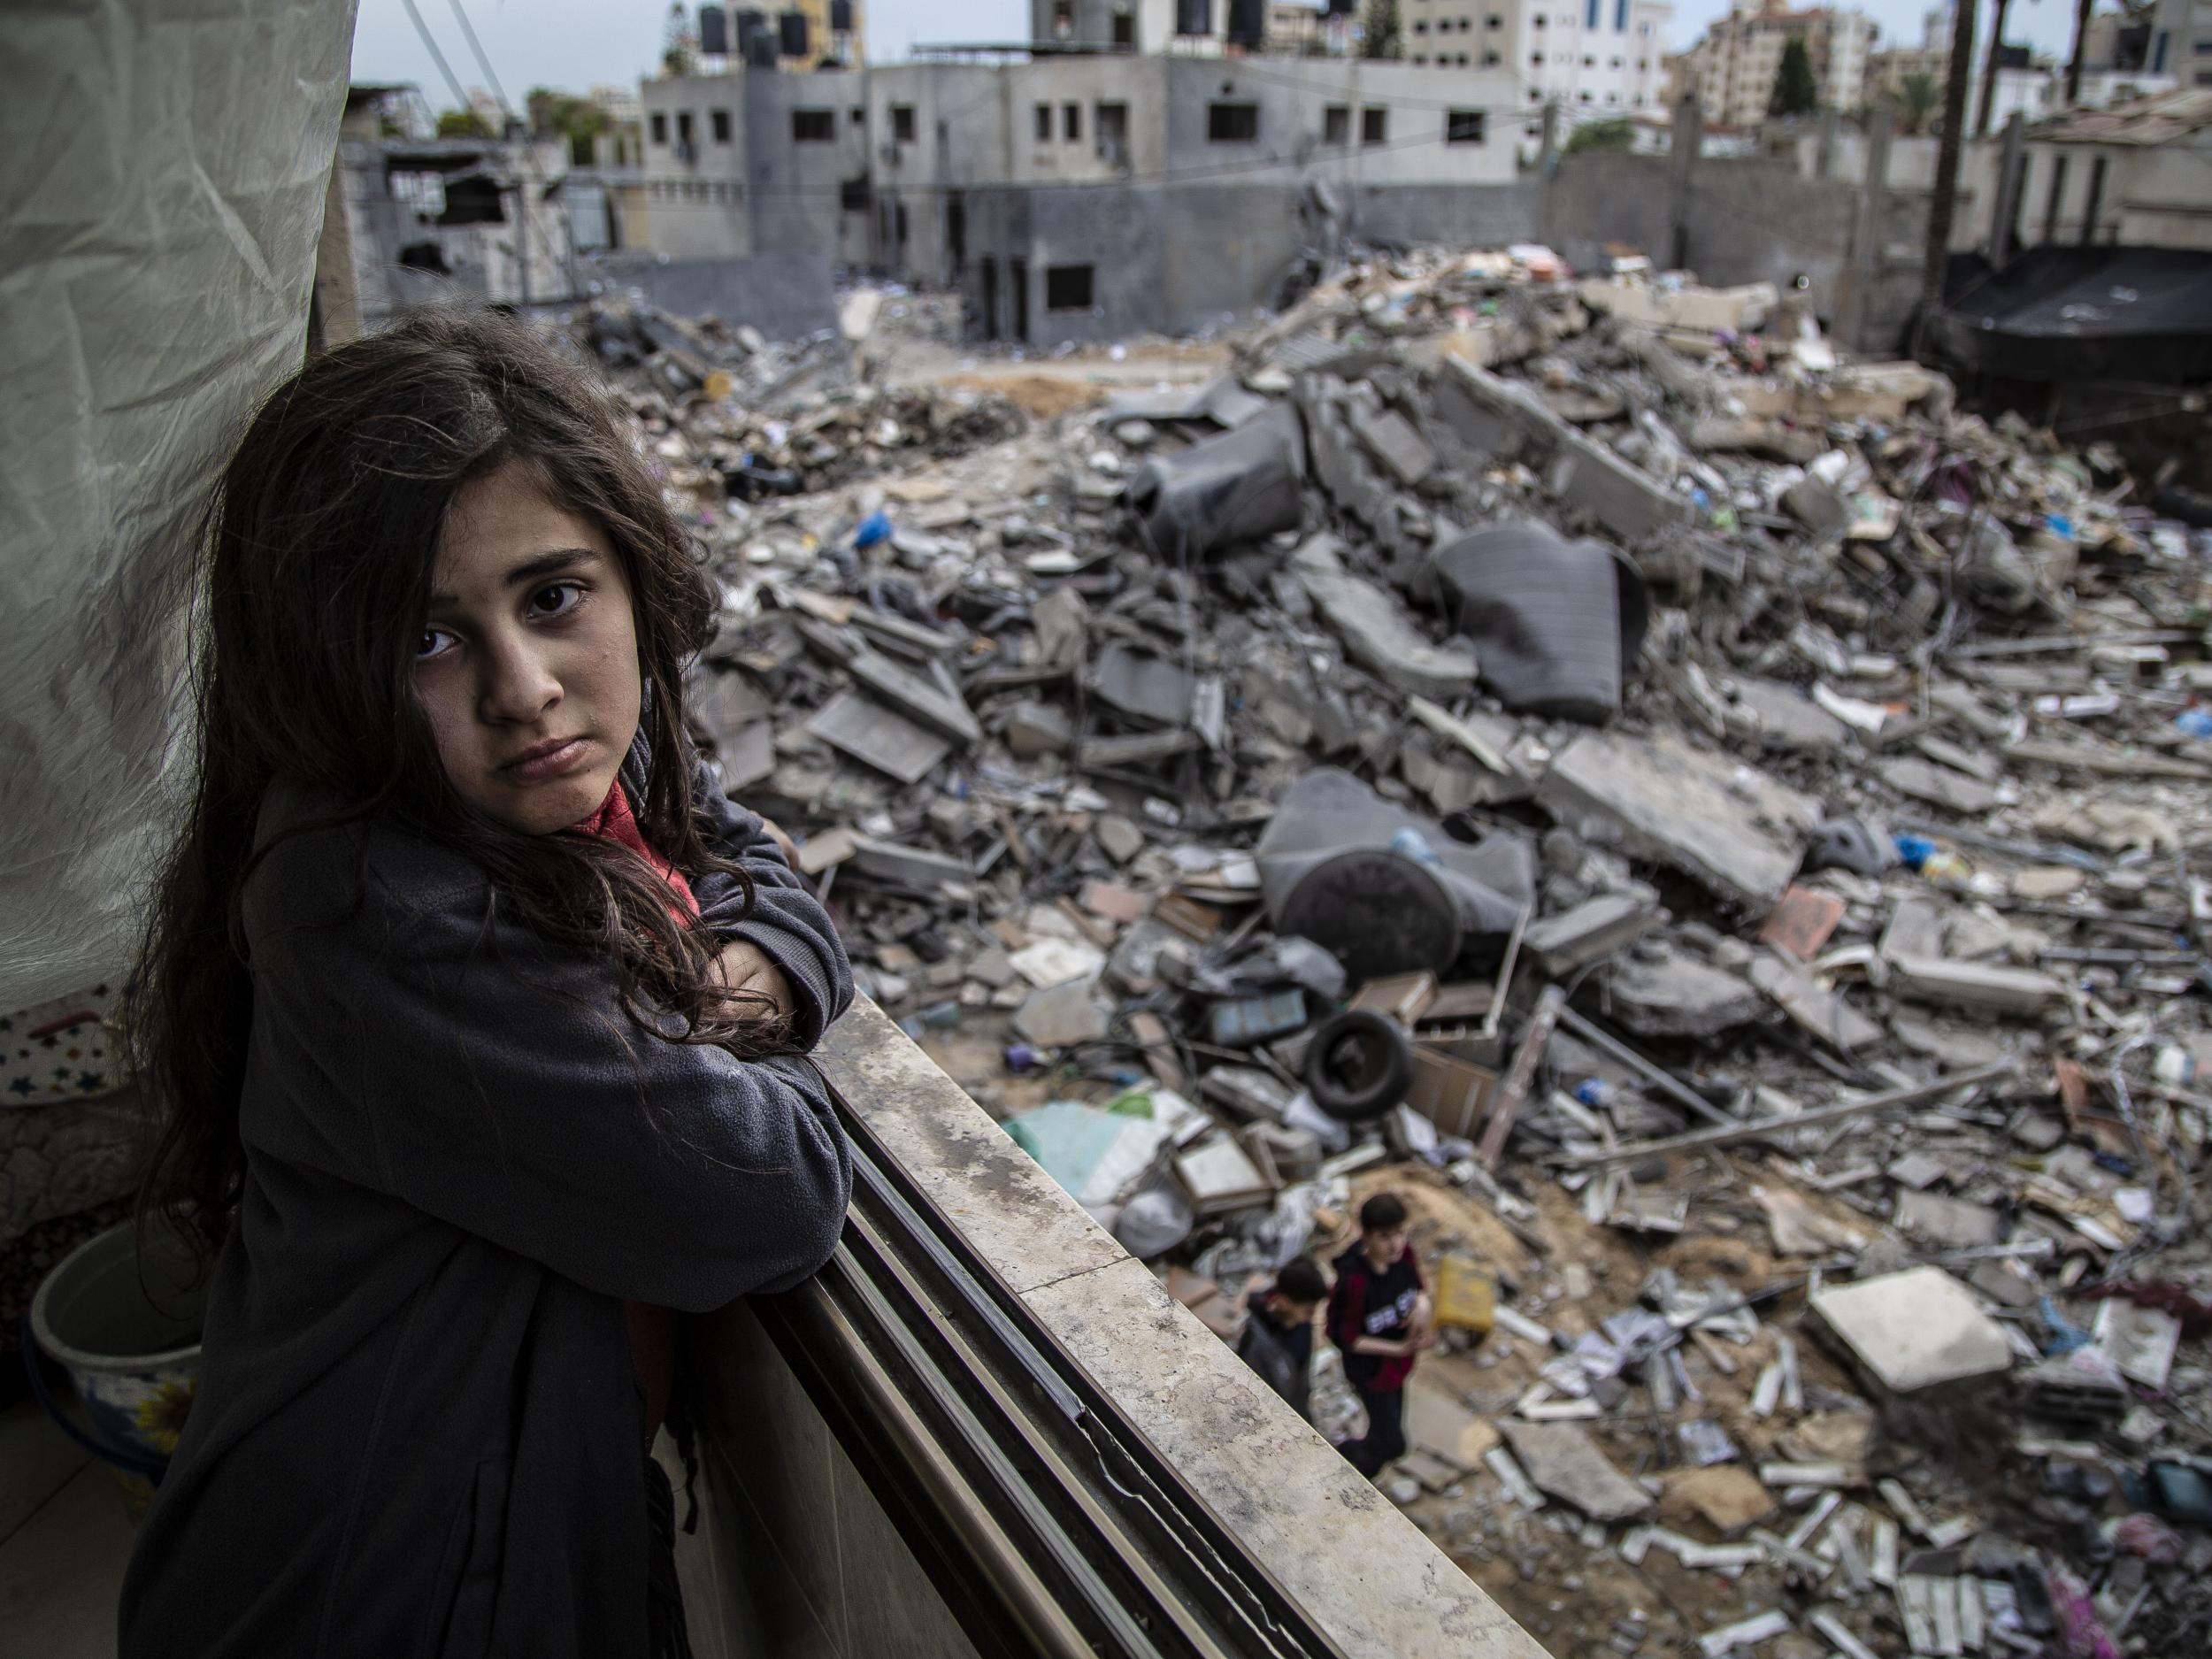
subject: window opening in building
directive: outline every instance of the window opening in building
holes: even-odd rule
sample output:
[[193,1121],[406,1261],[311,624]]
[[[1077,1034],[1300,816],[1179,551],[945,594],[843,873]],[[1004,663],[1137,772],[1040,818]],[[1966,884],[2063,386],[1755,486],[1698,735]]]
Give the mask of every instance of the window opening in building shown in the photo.
[[1123,102],[1101,102],[1094,106],[1095,136],[1101,153],[1118,157],[1126,151],[1128,106]]
[[893,104],[890,109],[894,142],[906,143],[914,142],[916,134],[915,111],[913,106],[907,104]]
[[1532,53],[1531,59],[1532,65],[1540,66],[1545,62],[1544,54],[1540,51]]
[[865,123],[865,109],[860,106],[853,106],[849,111],[849,124],[855,127],[864,127]]
[[1427,34],[1429,27],[1428,22],[1425,19],[1415,20],[1412,27],[1414,34],[1420,35]]
[[795,109],[792,112],[792,130],[794,142],[830,142],[833,140],[833,111],[826,109]]
[[1217,103],[1208,104],[1208,140],[1216,142],[1248,142],[1257,141],[1259,128],[1259,111],[1256,104],[1247,103]]
[[1486,142],[1486,117],[1485,111],[1455,110],[1448,112],[1445,139],[1448,144],[1480,144]]
[[1594,32],[1600,27],[1602,0],[1586,0],[1585,20],[1585,28]]
[[1626,34],[1628,27],[1628,0],[1616,0],[1614,33]]
[[650,135],[653,142],[657,145],[665,145],[668,142],[667,121],[664,112],[655,111],[649,117]]
[[869,180],[864,176],[841,181],[840,188],[841,210],[850,211],[865,211],[870,210],[872,204],[872,192]]
[[694,120],[691,111],[686,111],[678,112],[676,125],[679,145],[690,146],[694,137]]
[[1500,62],[1500,56],[1495,50],[1487,50],[1483,55],[1482,62],[1484,66],[1496,66]]
[[710,129],[714,142],[726,145],[731,142],[732,131],[730,111],[718,108],[710,111]]
[[1052,131],[1052,110],[1049,103],[1037,103],[1033,108],[1033,127],[1035,141],[1041,142],[1050,142]]
[[1586,90],[1580,92],[1578,96],[1579,101],[1584,104],[1590,104],[1593,100],[1592,92]]
[[1133,50],[1135,43],[1134,18],[1126,10],[1117,12],[1112,19],[1111,40],[1113,45],[1118,48]]
[[1075,103],[1066,103],[1062,107],[1062,141],[1071,143],[1079,142],[1081,137],[1081,104]]
[[1348,143],[1349,133],[1349,107],[1340,104],[1325,106],[1323,143],[1328,146],[1341,147]]
[[1093,306],[1094,267],[1090,264],[1048,266],[1045,274],[1045,305],[1048,311],[1087,311]]
[[1362,144],[1366,145],[1380,144],[1387,141],[1387,111],[1386,108],[1369,106],[1362,108]]

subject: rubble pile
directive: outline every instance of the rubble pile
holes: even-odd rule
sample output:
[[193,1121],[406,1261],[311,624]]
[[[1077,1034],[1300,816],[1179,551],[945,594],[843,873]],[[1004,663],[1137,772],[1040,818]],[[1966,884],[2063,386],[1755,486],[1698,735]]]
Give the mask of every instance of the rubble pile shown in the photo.
[[748,325],[733,329],[714,319],[682,319],[639,303],[597,302],[580,312],[570,330],[572,343],[597,360],[619,388],[672,488],[710,540],[726,524],[721,503],[829,490],[923,455],[933,458],[1010,438],[1025,424],[1013,404],[989,393],[872,383],[856,376],[855,343],[873,327],[874,305],[839,329],[825,329],[795,342],[770,342]]
[[[1793,297],[1624,268],[1577,282],[1542,249],[1371,262],[1337,275],[1244,339],[1219,378],[1140,391],[995,444],[941,403],[834,419],[809,429],[670,388],[665,347],[623,368],[671,485],[703,516],[726,603],[692,703],[731,792],[780,820],[839,917],[864,985],[1206,1323],[1233,1335],[1248,1291],[1295,1254],[1340,1249],[1366,1193],[1404,1195],[1426,1268],[1486,1287],[1414,1374],[1407,1455],[1384,1486],[1557,1653],[2202,1653],[2212,1636],[2212,1260],[2204,1243],[2212,735],[2204,534],[2152,516],[2112,455],[1956,411],[1944,378],[1914,365],[1842,363]],[[818,439],[864,460],[810,462],[813,494],[753,493],[726,463]],[[1343,1432],[1357,1403],[1323,1377],[1316,1418]]]

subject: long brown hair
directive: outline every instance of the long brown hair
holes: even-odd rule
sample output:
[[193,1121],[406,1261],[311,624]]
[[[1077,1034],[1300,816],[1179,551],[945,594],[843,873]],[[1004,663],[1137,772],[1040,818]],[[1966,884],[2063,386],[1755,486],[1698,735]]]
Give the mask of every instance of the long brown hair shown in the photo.
[[330,803],[338,822],[378,814],[465,854],[489,873],[493,907],[541,934],[603,954],[629,1008],[674,1013],[689,1040],[751,1047],[761,1033],[712,972],[713,940],[668,913],[666,888],[628,851],[590,836],[521,834],[470,807],[449,784],[410,684],[431,587],[434,552],[449,505],[462,486],[512,460],[532,465],[553,501],[603,530],[618,553],[632,594],[645,698],[648,786],[635,812],[646,841],[682,871],[732,872],[752,901],[750,879],[707,849],[695,810],[681,671],[710,635],[718,594],[610,401],[586,374],[519,322],[491,311],[434,311],[316,357],[262,404],[212,495],[203,543],[196,680],[198,753],[189,816],[163,871],[127,1010],[134,1065],[156,1134],[141,1195],[141,1214],[170,1211],[210,1253],[219,1245],[240,1195],[246,1165],[237,1125],[253,999],[241,911],[264,795],[283,779]]

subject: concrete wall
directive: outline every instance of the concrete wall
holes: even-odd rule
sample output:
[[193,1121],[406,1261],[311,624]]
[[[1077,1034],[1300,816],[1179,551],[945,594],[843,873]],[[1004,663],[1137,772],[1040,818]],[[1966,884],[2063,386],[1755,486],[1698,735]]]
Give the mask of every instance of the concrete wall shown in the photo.
[[[868,263],[872,249],[869,211],[864,206],[844,207],[844,187],[869,177],[871,140],[889,135],[869,120],[865,76],[856,73],[783,73],[753,69],[741,74],[746,150],[746,180],[751,211],[752,249],[760,252],[825,254],[841,265]],[[833,135],[828,141],[795,142],[794,115],[800,111],[827,112]]]
[[[1500,113],[1522,104],[1517,83],[1508,69],[1447,69],[1362,60],[1223,59],[1201,62],[1177,58],[1162,63],[1168,87],[1167,150],[1180,180],[1223,184],[1296,181],[1311,174],[1345,184],[1498,184],[1516,177],[1517,131]],[[1210,104],[1252,104],[1258,111],[1258,134],[1250,142],[1218,142],[1208,138]],[[1489,111],[1487,129],[1481,142],[1446,143],[1449,111]],[[1327,108],[1347,107],[1348,136],[1342,146],[1325,143]],[[1386,132],[1381,143],[1362,144],[1363,110],[1382,110]]]
[[[1129,177],[1154,179],[1171,169],[1166,114],[1171,62],[1166,58],[1112,57],[1041,60],[1009,68],[1002,75],[1006,165],[1002,179],[1011,183],[1109,182]],[[1125,107],[1125,143],[1118,155],[1106,153],[1099,142],[1097,105],[1116,102]],[[1079,138],[1066,139],[1065,113],[1071,104],[1079,112]],[[1036,109],[1041,104],[1048,111],[1048,137],[1038,138]]]
[[1694,173],[1686,264],[1708,284],[1724,287],[1764,280],[1786,292],[1801,274],[1809,280],[1810,302],[1817,314],[1832,317],[1851,242],[1861,191],[1846,184],[1803,180],[1792,161],[1762,157],[1701,164]]
[[[1212,326],[1279,302],[1286,280],[1322,234],[1301,192],[1277,181],[991,189],[966,195],[971,260],[961,284],[972,318],[981,320],[991,300],[985,283],[995,286],[997,311],[986,326],[995,337],[1015,338],[1011,260],[1025,261],[1028,303],[1026,342],[1044,349],[1065,342],[1099,342],[1148,332],[1179,333]],[[1530,239],[1539,234],[1540,186],[1533,180],[1498,187],[1373,186],[1343,202],[1348,229],[1378,241],[1494,244]],[[1092,272],[1092,305],[1082,311],[1053,311],[1046,306],[1050,267],[1088,265]],[[979,266],[995,261],[996,274],[987,280]]]
[[[1008,96],[1003,74],[984,65],[908,64],[871,72],[867,82],[873,203],[869,263],[906,273],[924,284],[958,285],[960,258],[975,246],[972,237],[954,234],[956,217],[964,224],[969,211],[965,194],[980,184],[1002,182],[1006,171]],[[913,111],[913,142],[896,142],[894,111],[902,106]],[[907,235],[902,247],[897,238],[898,210],[904,207]]]
[[2199,134],[2194,143],[2136,153],[2127,174],[2124,214],[2119,227],[2119,239],[2123,243],[2212,251],[2212,134]]
[[[742,76],[718,75],[647,79],[640,86],[645,144],[641,191],[647,206],[649,246],[674,260],[749,255],[754,245],[750,206],[747,198],[745,162],[748,135],[741,106]],[[692,135],[688,155],[682,145],[680,117],[690,116]],[[727,116],[728,139],[716,139],[716,112]],[[655,117],[661,117],[662,137],[655,141]]]
[[[2090,211],[2097,163],[2102,159],[2106,168],[2088,237],[2092,242],[2212,250],[2212,142],[2147,150],[2142,146],[2027,143],[2018,223],[2023,246],[2081,243]],[[2059,185],[2054,213],[2053,185]]]
[[1604,243],[1617,242],[1644,249],[1663,265],[1670,254],[1670,158],[1599,151],[1561,157],[1543,200],[1541,238],[1578,269],[1601,267]]
[[1470,247],[1495,246],[1537,240],[1541,236],[1543,188],[1541,180],[1532,177],[1505,183],[1470,188],[1420,185],[1366,185],[1349,194],[1348,227],[1363,240],[1383,243],[1445,243]]

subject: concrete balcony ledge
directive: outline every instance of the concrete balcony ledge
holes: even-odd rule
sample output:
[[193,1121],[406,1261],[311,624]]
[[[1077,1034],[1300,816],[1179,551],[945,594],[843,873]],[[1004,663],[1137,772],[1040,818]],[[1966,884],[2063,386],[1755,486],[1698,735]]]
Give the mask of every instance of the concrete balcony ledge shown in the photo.
[[[1183,1307],[874,1005],[864,1000],[833,1030],[816,1056],[826,1075],[909,1177],[1308,1617],[1346,1654],[1384,1659],[1543,1659],[1544,1649]],[[824,1652],[972,1652],[948,1618],[929,1640],[912,1609],[898,1642],[879,1647],[869,1638],[901,1596],[896,1541],[854,1479],[818,1423],[796,1425],[805,1397],[742,1304],[702,1322],[691,1333],[694,1371],[701,1379],[715,1532],[730,1533],[711,1554],[759,1585],[741,1563],[762,1537],[780,1549],[786,1570],[805,1581]],[[701,1594],[726,1596],[728,1569],[686,1562],[694,1632],[703,1625]],[[755,1457],[754,1442],[804,1440],[797,1459]],[[842,1568],[833,1575],[796,1555],[826,1546]],[[800,1490],[817,1467],[833,1499]],[[701,1641],[701,1654],[770,1650]],[[826,1501],[845,1506],[826,1521],[815,1512]],[[776,1652],[800,1651],[787,1631]]]

